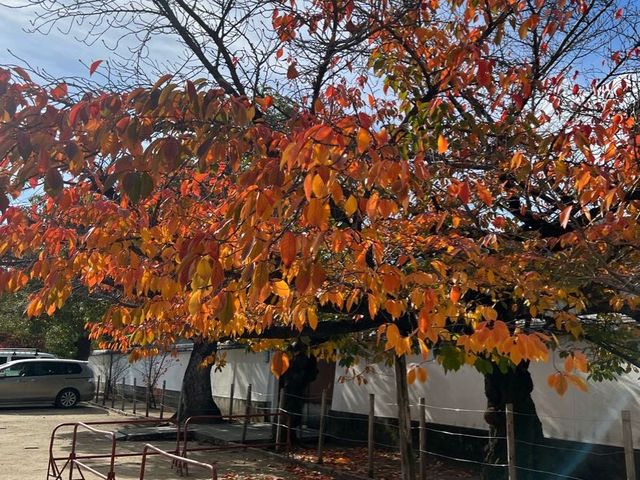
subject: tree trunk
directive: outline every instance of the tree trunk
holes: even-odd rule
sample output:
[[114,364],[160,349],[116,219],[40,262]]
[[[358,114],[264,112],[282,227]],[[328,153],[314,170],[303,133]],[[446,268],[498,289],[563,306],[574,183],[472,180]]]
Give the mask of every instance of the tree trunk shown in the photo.
[[[490,439],[485,450],[485,462],[491,464],[507,464],[506,431],[506,418],[505,414],[506,404],[512,403],[514,411],[514,426],[516,442],[516,466],[525,468],[545,470],[542,457],[535,458],[535,450],[531,443],[542,443],[544,438],[541,424],[531,394],[533,390],[533,383],[529,370],[529,362],[521,362],[515,370],[510,370],[506,373],[501,373],[497,366],[493,364],[493,372],[485,375],[485,394],[487,398],[487,409],[485,413],[485,419],[489,426]],[[482,473],[482,480],[502,480],[507,478],[506,468],[500,467],[484,467]],[[518,473],[518,480],[532,480],[541,478],[534,473],[520,469]]]
[[415,480],[416,470],[415,459],[412,446],[411,423],[407,378],[406,359],[404,355],[399,357],[395,355],[394,360],[398,409],[399,437],[399,443],[401,459],[402,480]]
[[221,411],[213,400],[211,385],[211,366],[203,367],[201,365],[205,358],[213,354],[217,351],[217,342],[194,341],[193,349],[184,375],[182,387],[182,404],[179,410],[178,421],[182,421],[191,416],[206,415],[221,415]]
[[281,379],[284,390],[284,403],[283,408],[288,412],[290,429],[289,434],[290,441],[294,444],[301,443],[296,431],[302,423],[302,417],[307,394],[307,388],[316,378],[318,374],[317,361],[315,356],[311,355],[303,348],[300,349],[294,353],[289,369],[285,372]]

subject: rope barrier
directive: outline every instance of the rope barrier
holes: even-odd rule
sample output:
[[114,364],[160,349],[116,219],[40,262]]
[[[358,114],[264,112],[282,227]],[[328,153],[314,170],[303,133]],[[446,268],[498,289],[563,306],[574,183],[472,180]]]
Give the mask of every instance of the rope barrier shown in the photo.
[[426,450],[422,450],[418,449],[418,452],[424,453],[460,462],[476,464],[477,465],[481,465],[493,467],[503,468],[508,467],[508,464],[492,464],[480,461],[460,458],[446,455]]
[[539,473],[547,475],[551,475],[557,477],[563,478],[571,480],[585,480],[580,478],[565,474],[560,474],[553,472],[546,471],[530,468],[518,466],[516,464],[516,469],[527,471],[535,473]]

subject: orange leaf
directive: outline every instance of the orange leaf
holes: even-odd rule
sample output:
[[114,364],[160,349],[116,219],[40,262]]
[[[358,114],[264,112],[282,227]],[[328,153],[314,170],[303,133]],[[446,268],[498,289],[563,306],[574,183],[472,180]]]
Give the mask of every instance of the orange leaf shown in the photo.
[[306,212],[306,219],[308,223],[325,231],[328,227],[330,209],[328,204],[317,198],[314,198],[309,201]]
[[296,239],[295,235],[291,231],[287,231],[283,236],[280,242],[280,252],[282,261],[286,267],[289,267],[293,262],[296,256],[297,251],[296,246]]
[[424,367],[420,366],[417,369],[417,376],[418,380],[422,383],[426,382],[428,376],[428,372],[427,371]]
[[566,391],[568,386],[567,381],[564,375],[560,372],[556,372],[548,377],[548,384],[558,392],[562,396]]
[[450,298],[453,303],[457,303],[461,296],[461,291],[459,287],[456,286],[451,289],[450,294]]
[[407,383],[410,385],[414,383],[416,379],[416,368],[412,368],[408,370],[407,375]]
[[68,93],[68,91],[66,83],[61,83],[53,89],[51,90],[51,94],[54,99],[56,100],[60,100],[66,97]]
[[587,373],[588,369],[588,363],[587,358],[584,353],[580,352],[574,352],[574,360],[575,368],[580,371],[584,373]]
[[438,152],[441,153],[446,153],[448,150],[448,145],[449,147],[448,141],[443,135],[439,135],[437,143],[438,145]]
[[364,153],[368,148],[371,142],[371,136],[367,129],[361,127],[357,135],[357,147],[358,153]]
[[560,214],[559,219],[560,217],[560,223],[563,228],[566,228],[570,218],[572,208],[571,204],[570,206],[564,208]]
[[288,370],[289,366],[289,357],[282,352],[276,352],[272,359],[271,366],[271,370],[275,377],[278,378]]

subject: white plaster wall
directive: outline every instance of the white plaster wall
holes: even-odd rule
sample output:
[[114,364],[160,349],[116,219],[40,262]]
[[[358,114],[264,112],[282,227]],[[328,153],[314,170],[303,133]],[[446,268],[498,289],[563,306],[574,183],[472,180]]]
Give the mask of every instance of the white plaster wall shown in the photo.
[[[560,396],[547,385],[547,378],[554,370],[553,363],[535,363],[530,368],[534,383],[533,399],[542,422],[545,436],[554,438],[611,445],[622,446],[621,410],[631,410],[634,444],[635,448],[640,448],[640,381],[637,374],[625,374],[618,381],[590,382],[586,393],[570,386],[564,396]],[[421,385],[418,381],[409,387],[412,416],[414,420],[418,419],[418,402],[420,397],[425,397],[427,406],[427,421],[436,423],[482,429],[488,428],[482,417],[486,403],[482,375],[472,368],[465,366],[457,372],[445,373],[443,368],[435,362],[429,361],[424,365],[428,372],[428,381]],[[339,383],[338,378],[345,373],[338,366],[331,408],[336,411],[368,414],[369,392],[376,395],[376,416],[397,417],[397,404],[395,389],[395,376],[392,368],[376,365],[376,374],[367,376],[368,384],[359,386],[354,382]],[[421,361],[419,357],[407,358],[408,363]],[[563,361],[556,357],[556,364],[561,366]]]
[[[270,371],[270,356],[269,352],[259,353],[250,353],[242,349],[226,349],[226,366],[219,371],[212,370],[212,395],[222,397],[230,397],[231,383],[235,382],[234,393],[234,399],[246,399],[248,383],[252,383],[252,401],[271,402],[276,396],[277,382]],[[182,346],[175,356],[168,356],[165,362],[166,373],[159,378],[158,388],[162,387],[162,383],[165,379],[167,390],[180,391],[182,380],[188,363],[191,351],[189,346]],[[109,351],[94,351],[88,360],[96,375],[100,375],[103,382],[107,375],[109,356]],[[138,386],[144,386],[143,373],[144,366],[141,362],[129,365],[124,376],[126,385],[133,385],[134,377]],[[128,362],[126,355],[114,354],[114,359],[119,357]]]
[[242,349],[230,349],[226,351],[226,364],[221,371],[213,371],[212,376],[212,390],[214,396],[230,398],[231,387],[234,383],[234,399],[246,399],[248,385],[252,384],[252,401],[271,402],[275,398],[276,380],[270,372],[270,352],[252,353]]

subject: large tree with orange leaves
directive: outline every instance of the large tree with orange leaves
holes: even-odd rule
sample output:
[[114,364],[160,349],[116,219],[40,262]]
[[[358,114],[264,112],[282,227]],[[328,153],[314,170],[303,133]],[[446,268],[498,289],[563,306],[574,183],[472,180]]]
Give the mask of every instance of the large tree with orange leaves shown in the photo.
[[[121,92],[96,91],[70,92],[65,83],[45,88],[34,83],[22,69],[0,71],[0,205],[2,209],[0,251],[6,263],[0,279],[3,290],[17,291],[33,278],[43,285],[31,298],[28,314],[53,313],[66,301],[73,281],[113,299],[115,305],[93,327],[93,335],[123,349],[168,345],[182,337],[208,341],[308,337],[321,341],[376,328],[385,348],[402,360],[410,351],[432,352],[450,367],[469,362],[487,373],[488,365],[511,365],[526,378],[528,361],[546,360],[554,343],[550,331],[582,335],[581,314],[621,310],[633,316],[637,310],[638,182],[635,69],[640,45],[628,29],[636,26],[637,12],[607,0],[386,1],[236,2],[234,7],[250,13],[234,19],[215,1],[196,7],[178,0],[150,2],[211,75],[207,80],[176,83],[166,74],[152,86]],[[585,358],[577,351],[548,382],[562,394],[570,382],[584,389]],[[11,198],[40,185],[47,194],[42,205],[26,209],[11,205]],[[266,46],[260,59],[237,57],[234,43],[253,39]],[[274,36],[247,35],[241,25],[269,18]],[[273,370],[280,375],[288,366],[287,354],[277,354]],[[410,381],[424,374],[418,366],[408,372]]]

